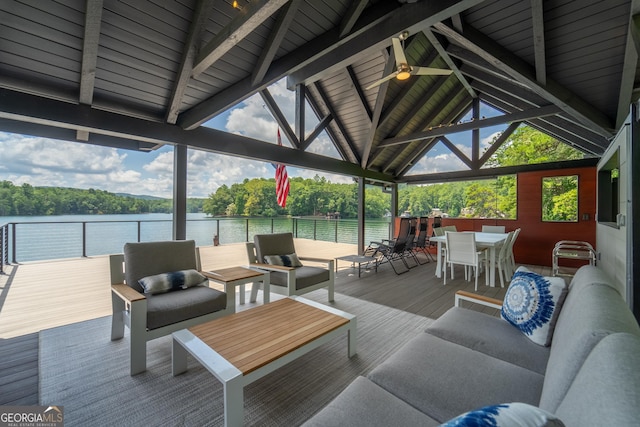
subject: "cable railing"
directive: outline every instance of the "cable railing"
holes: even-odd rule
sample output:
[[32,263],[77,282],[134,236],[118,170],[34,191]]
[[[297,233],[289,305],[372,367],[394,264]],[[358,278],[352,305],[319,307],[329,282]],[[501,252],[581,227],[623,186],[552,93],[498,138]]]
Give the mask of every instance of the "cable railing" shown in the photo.
[[[122,252],[123,245],[128,242],[137,242],[167,240],[172,239],[172,220],[151,220],[42,221],[26,222],[9,222],[0,227],[0,273],[10,263],[44,260],[96,256]],[[264,234],[284,232],[292,232],[294,237],[340,243],[357,244],[358,224],[355,220],[306,218],[217,218],[213,219],[187,219],[186,238],[195,240],[198,246],[237,243],[252,241],[255,234]],[[365,242],[390,238],[390,222],[382,220],[367,220],[365,224]]]

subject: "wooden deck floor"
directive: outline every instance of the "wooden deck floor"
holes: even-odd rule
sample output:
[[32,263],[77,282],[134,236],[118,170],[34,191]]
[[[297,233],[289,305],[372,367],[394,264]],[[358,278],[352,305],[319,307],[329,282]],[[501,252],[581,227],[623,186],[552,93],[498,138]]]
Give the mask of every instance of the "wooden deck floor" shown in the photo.
[[[110,315],[111,311],[108,256],[29,263],[8,266],[4,274],[0,275],[0,398],[0,405],[38,405],[38,331],[50,328]],[[341,261],[336,278],[336,292],[431,318],[437,318],[453,305],[455,291],[462,290],[473,291],[473,282],[464,281],[461,272],[445,286],[435,275],[435,262],[419,265],[402,275],[396,275],[389,264],[380,265],[377,274],[373,269],[362,272],[362,277],[346,262]],[[202,268],[209,270],[247,264],[244,243],[221,246],[201,247]],[[298,255],[330,258],[357,253],[355,245],[328,243],[297,238],[295,244]],[[481,294],[501,299],[506,289],[481,286],[477,290]],[[530,266],[535,271],[548,275],[551,268]],[[247,304],[237,309],[250,309],[252,304]],[[495,309],[479,309],[496,314]]]

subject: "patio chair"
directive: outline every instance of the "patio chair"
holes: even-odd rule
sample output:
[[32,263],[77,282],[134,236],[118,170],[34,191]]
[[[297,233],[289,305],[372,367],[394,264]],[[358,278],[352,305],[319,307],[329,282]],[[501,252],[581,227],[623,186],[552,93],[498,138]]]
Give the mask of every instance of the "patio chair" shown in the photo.
[[[463,265],[465,269],[465,280],[469,281],[469,267],[473,267],[475,279],[475,289],[477,292],[478,280],[478,274],[486,257],[486,251],[477,249],[475,239],[475,233],[471,232],[456,232],[446,231],[445,234],[447,243],[446,262],[450,267],[452,280],[454,277],[454,264]],[[485,283],[489,283],[489,278],[488,269],[485,269]],[[447,277],[447,270],[445,267],[444,272],[444,285],[446,285]]]
[[427,259],[424,263],[419,264],[424,264],[434,260],[433,256],[429,250],[429,241],[427,237],[428,221],[428,217],[420,217],[418,221],[418,235],[415,241],[414,248],[414,252],[420,251],[426,255]]
[[504,227],[506,226],[488,225],[482,225],[482,232],[489,233],[505,233],[506,228]]
[[[384,240],[381,242],[371,242],[373,243],[377,243],[380,252],[383,256],[391,265],[394,271],[397,275],[405,273],[412,267],[405,260],[409,246],[409,239],[414,239],[413,235],[410,236],[412,226],[409,218],[402,217],[400,220],[399,230],[396,238],[391,240]],[[401,261],[405,268],[401,270],[397,269],[394,262]]]
[[[197,273],[200,269],[200,258],[194,240],[135,243],[124,244],[124,253],[110,256],[111,289],[113,314],[112,319],[111,340],[123,339],[125,323],[130,329],[130,376],[146,371],[146,343],[161,336],[224,316],[235,312],[235,289],[223,292],[209,287],[207,279]],[[164,273],[177,273],[173,275]]]
[[[272,234],[255,235],[253,243],[246,243],[247,252],[249,263],[252,267],[270,271],[270,291],[287,296],[304,294],[322,288],[328,288],[328,301],[334,301],[334,260],[309,257],[298,257],[295,250],[292,233],[278,233]],[[327,266],[322,267],[302,265],[301,261],[306,261],[324,264]],[[252,292],[252,296],[257,289],[255,283]]]

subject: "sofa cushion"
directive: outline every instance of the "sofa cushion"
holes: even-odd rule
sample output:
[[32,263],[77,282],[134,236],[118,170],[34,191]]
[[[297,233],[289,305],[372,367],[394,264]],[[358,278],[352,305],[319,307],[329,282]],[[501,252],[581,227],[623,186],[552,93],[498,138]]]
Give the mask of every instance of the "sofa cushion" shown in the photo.
[[625,427],[638,426],[640,415],[640,337],[624,333],[616,333],[603,338],[594,348],[583,364],[566,394],[555,412],[565,423],[567,427],[598,426],[608,426]]
[[301,267],[302,265],[298,257],[295,253],[285,255],[265,255],[264,260],[267,264],[290,267]]
[[543,382],[543,376],[537,373],[437,337],[424,332],[410,341],[369,374],[368,378],[391,393],[438,421],[443,422],[472,409],[505,402],[516,401],[532,404],[538,404]]
[[544,382],[544,387],[540,402],[540,407],[554,413],[586,358],[596,344],[604,337],[612,333],[625,332],[640,335],[640,328],[628,307],[626,303],[615,289],[609,285],[574,282],[559,316],[552,344]]
[[391,394],[364,377],[358,377],[339,395],[324,408],[304,424],[305,427],[358,427],[385,426],[422,426],[426,427],[437,426],[439,423]]
[[475,427],[482,426],[511,427],[515,426],[522,427],[565,427],[563,423],[554,415],[535,406],[517,402],[503,404],[493,405],[470,411],[455,418],[441,425],[441,427]]
[[[328,269],[310,266],[303,266],[295,269],[296,285],[296,289],[300,290],[324,281],[328,281],[330,277],[330,273]],[[270,271],[270,281],[271,285],[282,286],[287,287],[287,273],[274,271]]]
[[188,269],[179,271],[163,273],[145,277],[139,280],[139,283],[142,287],[145,294],[157,294],[185,289],[195,286],[208,286],[208,280],[195,269]]
[[227,297],[225,293],[208,287],[193,287],[177,292],[172,292],[147,296],[147,328],[150,330],[155,329],[189,319],[201,316],[221,310],[226,308]]
[[541,374],[545,374],[550,348],[535,344],[517,329],[507,322],[499,318],[476,311],[458,307],[453,307],[429,326],[426,331],[441,338],[528,369]]
[[520,330],[530,339],[537,344],[545,346],[550,345],[557,318],[565,298],[567,287],[564,279],[557,277],[545,277],[530,271],[524,267],[519,267],[515,273],[504,298],[501,314],[502,318]]

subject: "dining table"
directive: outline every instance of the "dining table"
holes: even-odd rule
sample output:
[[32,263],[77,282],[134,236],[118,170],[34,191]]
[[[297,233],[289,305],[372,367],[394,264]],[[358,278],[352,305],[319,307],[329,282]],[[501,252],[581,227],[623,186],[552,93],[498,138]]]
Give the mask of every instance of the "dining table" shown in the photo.
[[[490,269],[489,270],[489,285],[494,288],[495,284],[496,251],[505,241],[508,235],[507,233],[475,232],[476,247],[480,249],[487,248],[489,252]],[[430,238],[430,242],[437,242],[437,256],[436,275],[439,279],[442,275],[443,268],[442,263],[442,245],[446,243],[446,235],[440,236],[433,236]]]

